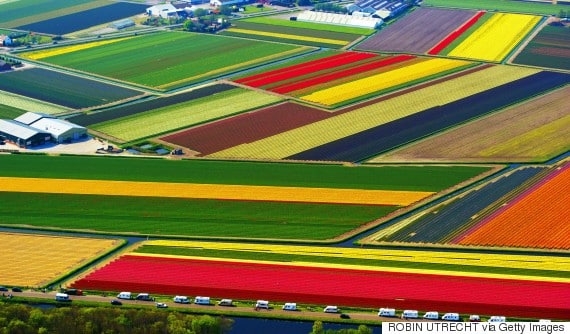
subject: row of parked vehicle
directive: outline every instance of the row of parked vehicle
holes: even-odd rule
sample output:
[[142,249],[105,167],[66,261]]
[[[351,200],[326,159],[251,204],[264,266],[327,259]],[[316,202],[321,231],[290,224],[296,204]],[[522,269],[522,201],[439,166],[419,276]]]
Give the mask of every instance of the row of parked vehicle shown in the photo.
[[[440,317],[439,312],[435,311],[428,311],[423,315],[423,319],[428,320],[460,321],[462,320],[458,313],[446,313]],[[418,319],[420,318],[418,310],[404,310],[400,316],[403,319]],[[392,308],[380,308],[377,316],[388,317],[396,317],[396,310]],[[487,322],[506,322],[506,317],[502,316],[491,316]],[[479,315],[470,315],[469,320],[471,322],[480,322],[481,320]]]

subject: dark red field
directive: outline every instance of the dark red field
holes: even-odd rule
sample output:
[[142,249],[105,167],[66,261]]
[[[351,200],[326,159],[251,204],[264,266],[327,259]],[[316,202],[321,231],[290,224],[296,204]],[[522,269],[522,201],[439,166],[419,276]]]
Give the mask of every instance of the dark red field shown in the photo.
[[333,114],[314,108],[294,103],[288,102],[253,112],[240,115],[160,138],[168,142],[200,152],[200,155],[207,155],[237,145],[254,141],[285,131],[330,117]]
[[136,256],[126,255],[73,284],[74,287],[89,290],[145,292],[170,295],[203,295],[215,298],[229,298],[249,300],[266,299],[272,302],[289,301],[311,304],[370,307],[392,307],[400,309],[436,310],[440,312],[450,312],[542,318],[567,319],[570,309],[568,298],[570,294],[570,284],[566,283],[471,277],[403,273],[250,263]]

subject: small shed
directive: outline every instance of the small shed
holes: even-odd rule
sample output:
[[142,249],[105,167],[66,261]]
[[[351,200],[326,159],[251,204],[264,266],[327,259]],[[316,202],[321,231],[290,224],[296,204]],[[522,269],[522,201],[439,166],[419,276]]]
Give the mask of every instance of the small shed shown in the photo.
[[18,122],[14,120],[0,119],[0,136],[4,137],[7,140],[23,148],[27,148],[44,144],[51,141],[51,134]]
[[4,61],[5,60],[0,60],[0,71],[6,71],[11,69],[11,65]]

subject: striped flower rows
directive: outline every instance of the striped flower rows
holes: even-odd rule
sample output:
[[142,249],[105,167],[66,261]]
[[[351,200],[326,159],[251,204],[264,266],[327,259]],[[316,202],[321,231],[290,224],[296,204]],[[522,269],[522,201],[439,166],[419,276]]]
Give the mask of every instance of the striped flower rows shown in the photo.
[[38,60],[49,57],[61,55],[69,53],[88,49],[100,46],[114,43],[118,42],[132,38],[133,37],[124,37],[126,38],[121,38],[99,41],[87,43],[68,46],[51,49],[42,50],[23,53],[22,56],[34,60]]
[[489,61],[501,62],[518,44],[536,25],[540,20],[540,16],[518,14],[496,13],[487,21],[448,54],[449,56]]

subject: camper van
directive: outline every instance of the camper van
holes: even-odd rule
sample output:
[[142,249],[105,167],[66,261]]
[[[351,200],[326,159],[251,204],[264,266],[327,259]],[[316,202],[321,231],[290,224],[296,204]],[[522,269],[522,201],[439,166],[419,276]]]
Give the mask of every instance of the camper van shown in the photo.
[[255,303],[255,308],[258,309],[260,308],[269,309],[269,302],[264,300],[257,300],[256,305]]
[[506,322],[506,318],[503,316],[491,316],[488,321],[489,322]]
[[56,293],[55,300],[58,301],[62,301],[64,302],[71,301],[68,294],[64,293]]
[[380,308],[378,314],[378,316],[385,317],[394,317],[396,316],[396,312],[395,309],[391,308]]
[[459,321],[460,319],[459,314],[457,313],[445,313],[442,317],[441,319],[445,321]]
[[339,311],[338,307],[336,306],[326,306],[323,311],[326,313],[338,313]]
[[402,313],[401,318],[404,319],[415,319],[419,318],[419,315],[417,310],[404,310]]
[[185,296],[175,296],[173,299],[174,302],[177,303],[187,304],[190,303],[189,298]]
[[285,303],[282,308],[284,310],[293,311],[297,310],[296,303]]
[[131,298],[131,293],[129,292],[120,292],[117,296],[117,298],[122,299],[131,299],[132,297]]
[[218,302],[219,307],[220,306],[233,306],[233,300],[231,299],[223,299]]
[[210,305],[210,297],[205,297],[197,296],[194,301],[195,304],[206,305]]
[[438,320],[439,318],[439,313],[435,311],[429,311],[431,312],[426,312],[423,317],[424,319],[431,320]]

